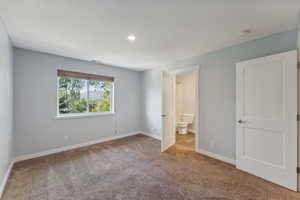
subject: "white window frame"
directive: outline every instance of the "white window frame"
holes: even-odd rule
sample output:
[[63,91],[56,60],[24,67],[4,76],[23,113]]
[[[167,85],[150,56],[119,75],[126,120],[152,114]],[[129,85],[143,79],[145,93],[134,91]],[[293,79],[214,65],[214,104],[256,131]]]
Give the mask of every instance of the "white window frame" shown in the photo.
[[[92,117],[110,115],[114,115],[115,113],[115,104],[114,106],[115,99],[114,101],[115,93],[115,82],[111,82],[112,84],[111,98],[110,101],[111,101],[110,111],[106,112],[89,112],[89,107],[87,104],[87,111],[83,113],[74,113],[60,114],[59,111],[59,78],[61,77],[57,76],[56,91],[56,114],[55,119],[68,119],[77,118]],[[89,96],[89,85],[87,80],[87,99]]]

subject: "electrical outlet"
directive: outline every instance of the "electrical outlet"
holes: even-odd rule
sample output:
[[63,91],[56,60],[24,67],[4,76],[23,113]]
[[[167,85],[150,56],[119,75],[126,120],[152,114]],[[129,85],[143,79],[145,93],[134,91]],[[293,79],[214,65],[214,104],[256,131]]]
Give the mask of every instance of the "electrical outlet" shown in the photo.
[[65,141],[66,140],[69,140],[69,136],[64,136]]
[[119,131],[115,130],[115,134],[118,134],[118,132]]

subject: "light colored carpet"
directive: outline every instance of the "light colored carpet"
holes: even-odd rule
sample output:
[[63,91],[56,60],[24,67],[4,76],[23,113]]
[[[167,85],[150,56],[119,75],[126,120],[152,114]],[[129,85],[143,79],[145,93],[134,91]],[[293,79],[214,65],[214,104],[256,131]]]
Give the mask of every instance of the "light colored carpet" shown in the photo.
[[179,150],[175,146],[164,153],[160,153],[160,141],[145,136],[138,135],[88,147],[17,163],[14,167],[2,200],[186,200],[292,200],[300,199],[298,194],[238,170],[232,166],[190,151]]

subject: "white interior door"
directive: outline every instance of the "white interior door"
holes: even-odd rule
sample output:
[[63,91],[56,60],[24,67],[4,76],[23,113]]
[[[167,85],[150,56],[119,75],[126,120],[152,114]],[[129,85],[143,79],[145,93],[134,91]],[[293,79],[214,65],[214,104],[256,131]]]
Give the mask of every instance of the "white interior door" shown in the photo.
[[283,53],[242,62],[237,64],[237,70],[236,74],[237,80],[237,94],[236,98],[237,108],[236,139],[236,145],[237,157],[236,164],[237,168],[248,172],[265,179],[293,190],[297,190],[297,87],[297,51],[290,51]]
[[161,145],[162,151],[166,150],[171,146],[175,144],[175,115],[174,111],[175,103],[175,80],[174,76],[166,72],[163,72],[162,75],[162,117],[162,141]]

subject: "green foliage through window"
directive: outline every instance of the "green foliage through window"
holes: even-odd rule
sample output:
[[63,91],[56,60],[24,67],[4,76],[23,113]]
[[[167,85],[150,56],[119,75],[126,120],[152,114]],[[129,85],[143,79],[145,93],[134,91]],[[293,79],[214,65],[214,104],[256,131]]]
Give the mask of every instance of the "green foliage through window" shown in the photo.
[[58,104],[59,114],[63,114],[95,112],[109,112],[113,110],[111,108],[112,98],[113,83],[108,81],[89,80],[76,78],[66,77],[59,77],[58,100]]

